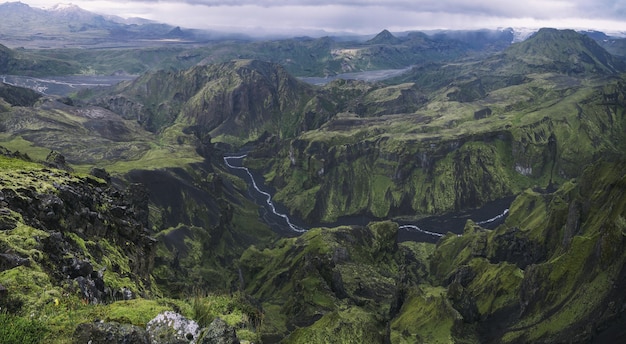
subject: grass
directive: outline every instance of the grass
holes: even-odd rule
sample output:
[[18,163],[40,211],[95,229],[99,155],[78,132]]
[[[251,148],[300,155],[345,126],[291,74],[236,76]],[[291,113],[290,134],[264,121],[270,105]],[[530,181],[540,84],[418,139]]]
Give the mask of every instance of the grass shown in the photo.
[[16,343],[27,344],[38,344],[42,342],[46,335],[50,330],[45,324],[35,319],[29,319],[0,312],[0,344],[12,344]]

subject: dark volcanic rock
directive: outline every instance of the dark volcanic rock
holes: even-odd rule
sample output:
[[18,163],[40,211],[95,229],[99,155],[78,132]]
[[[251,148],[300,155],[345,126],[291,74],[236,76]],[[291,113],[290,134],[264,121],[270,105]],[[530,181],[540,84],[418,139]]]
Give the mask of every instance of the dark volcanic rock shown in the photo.
[[50,152],[47,156],[45,161],[47,165],[51,167],[68,171],[72,171],[73,170],[67,163],[64,156],[58,152],[54,151],[50,151]]
[[519,229],[517,228],[509,228],[505,233],[495,236],[492,244],[495,248],[495,251],[489,259],[493,263],[505,261],[516,264],[519,268],[524,269],[531,264],[537,263],[545,259],[546,251],[543,245],[523,235],[518,235]]
[[30,260],[27,258],[23,258],[14,254],[4,253],[0,255],[0,271],[4,271],[20,266],[30,266]]

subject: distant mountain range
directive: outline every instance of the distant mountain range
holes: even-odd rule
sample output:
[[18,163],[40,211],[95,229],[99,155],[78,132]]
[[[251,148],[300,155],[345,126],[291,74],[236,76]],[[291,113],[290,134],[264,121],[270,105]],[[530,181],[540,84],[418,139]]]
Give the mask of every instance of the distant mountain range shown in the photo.
[[[260,36],[254,38],[241,34],[177,27],[141,18],[124,18],[116,16],[102,15],[87,11],[73,4],[58,4],[46,9],[34,8],[20,2],[6,2],[0,5],[0,43],[11,48],[21,47],[38,49],[84,47],[99,48],[133,46],[150,46],[177,43],[194,43],[228,39],[260,40]],[[495,40],[501,44],[504,37],[507,44],[523,41],[538,30],[528,28],[505,28],[496,30],[432,30],[423,32],[430,37],[444,37],[465,42],[470,45],[484,45],[487,40]],[[357,36],[339,33],[317,32],[315,36],[328,36],[338,41],[348,40],[366,42],[374,44],[381,43],[392,44],[410,40],[415,32],[399,32],[393,34],[386,30],[375,36]],[[608,34],[590,31],[585,33],[597,40],[612,53],[618,55],[609,48],[616,45],[622,52],[625,45],[622,41],[626,33]]]
[[157,42],[172,41],[179,42],[202,41],[208,39],[211,33],[207,31],[195,30],[189,30],[140,18],[125,19],[117,16],[107,16],[89,12],[75,5],[63,5],[59,4],[47,9],[34,8],[20,2],[7,2],[0,5],[0,15],[3,19],[0,23],[0,43],[10,47],[45,48],[89,47],[107,47],[114,43],[117,46],[123,46],[129,42],[135,45],[142,41],[144,45]]

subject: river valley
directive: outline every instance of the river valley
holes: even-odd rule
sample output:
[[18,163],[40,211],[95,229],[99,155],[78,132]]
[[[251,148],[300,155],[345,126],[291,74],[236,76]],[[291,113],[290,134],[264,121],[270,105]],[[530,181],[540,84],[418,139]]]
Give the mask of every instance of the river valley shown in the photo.
[[[248,186],[248,195],[259,205],[261,218],[275,231],[284,236],[293,237],[305,232],[308,228],[321,227],[334,227],[344,225],[366,225],[372,221],[387,220],[361,216],[346,216],[332,223],[307,224],[289,213],[285,207],[272,201],[272,192],[263,182],[263,177],[242,165],[246,154],[241,154],[224,155],[223,160],[232,173],[245,180]],[[424,217],[416,220],[389,219],[398,222],[400,230],[398,237],[398,242],[409,241],[430,242],[434,243],[448,233],[462,235],[466,221],[470,219],[485,228],[493,229],[503,223],[507,216],[513,197],[508,197],[487,203],[481,208],[455,212],[442,215]]]

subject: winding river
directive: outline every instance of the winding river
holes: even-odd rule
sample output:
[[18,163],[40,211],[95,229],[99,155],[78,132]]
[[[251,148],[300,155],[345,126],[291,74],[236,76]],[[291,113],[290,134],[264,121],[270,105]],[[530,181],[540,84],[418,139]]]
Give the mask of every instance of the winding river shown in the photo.
[[[508,214],[513,197],[503,199],[491,202],[479,209],[428,217],[411,222],[407,221],[398,221],[400,231],[398,235],[398,241],[411,241],[436,242],[448,232],[461,235],[466,222],[469,219],[486,228],[492,229],[503,223]],[[262,217],[265,222],[280,234],[287,236],[296,236],[308,230],[307,226],[300,221],[288,215],[286,209],[272,201],[272,195],[268,192],[263,190],[264,186],[262,182],[256,182],[260,177],[256,176],[242,164],[246,154],[224,156],[223,159],[226,165],[232,172],[245,180],[249,187],[249,195],[263,208]],[[331,227],[352,224],[364,225],[375,220],[362,216],[354,216],[341,219],[335,223],[318,225],[311,227]]]

